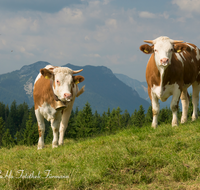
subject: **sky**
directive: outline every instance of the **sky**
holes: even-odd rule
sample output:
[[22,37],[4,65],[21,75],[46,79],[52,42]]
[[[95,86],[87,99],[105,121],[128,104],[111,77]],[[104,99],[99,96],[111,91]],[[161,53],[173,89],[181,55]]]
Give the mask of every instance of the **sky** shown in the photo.
[[105,66],[111,69],[115,73],[120,73],[142,82],[145,81],[145,72],[147,63],[150,56],[143,53],[139,50],[140,45],[144,44],[143,40],[152,40],[160,36],[167,36],[175,40],[183,40],[195,44],[200,48],[200,0],[194,0],[121,0],[0,0],[0,66],[1,64],[0,74],[11,72],[15,70],[19,70],[22,66],[31,64],[40,61],[46,61],[55,66],[61,66],[69,63],[79,66],[91,65],[96,66]]

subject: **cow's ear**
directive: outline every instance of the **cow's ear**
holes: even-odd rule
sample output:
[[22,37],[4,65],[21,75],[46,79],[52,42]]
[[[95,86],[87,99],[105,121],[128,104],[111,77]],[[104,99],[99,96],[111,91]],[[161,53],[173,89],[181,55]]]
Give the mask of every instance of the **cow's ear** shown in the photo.
[[73,76],[73,80],[75,84],[77,84],[84,81],[84,77],[80,75],[76,75],[78,76]]
[[191,49],[187,44],[183,43],[176,43],[178,44],[174,44],[174,51],[178,53],[180,53],[184,51],[191,52]]
[[53,71],[52,73],[50,70],[43,68],[44,69],[40,69],[40,73],[47,79],[53,79],[54,77]]
[[142,45],[140,46],[140,50],[146,54],[150,54],[154,52],[154,45],[150,46],[147,44]]

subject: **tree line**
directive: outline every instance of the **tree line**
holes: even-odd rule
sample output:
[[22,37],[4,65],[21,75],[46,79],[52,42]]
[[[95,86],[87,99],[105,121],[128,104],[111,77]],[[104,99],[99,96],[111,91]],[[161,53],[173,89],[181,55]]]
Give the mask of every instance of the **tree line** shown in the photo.
[[[65,134],[65,138],[71,138],[76,139],[88,137],[93,137],[101,135],[106,135],[113,134],[117,131],[127,128],[132,127],[141,127],[145,125],[149,125],[152,121],[152,107],[150,106],[146,113],[142,105],[130,115],[126,109],[123,114],[122,111],[119,107],[111,111],[110,108],[105,112],[101,115],[96,111],[93,114],[90,104],[87,102],[82,110],[78,110],[78,106],[74,111],[73,109],[69,120],[68,127]],[[25,103],[18,105],[13,101],[10,107],[2,102],[0,102],[0,147],[5,147],[9,148],[18,145],[27,145],[29,146],[37,144],[39,135],[38,134],[38,127],[37,122],[34,111],[34,107],[29,108],[29,106]],[[171,123],[172,119],[172,114],[171,109],[167,107],[160,110],[158,121],[159,124],[164,123]],[[53,138],[52,130],[49,122],[45,120],[45,143],[51,143]],[[192,106],[191,95],[188,113],[188,119],[190,119],[192,114]],[[179,121],[181,116],[181,112],[179,108],[178,113]]]

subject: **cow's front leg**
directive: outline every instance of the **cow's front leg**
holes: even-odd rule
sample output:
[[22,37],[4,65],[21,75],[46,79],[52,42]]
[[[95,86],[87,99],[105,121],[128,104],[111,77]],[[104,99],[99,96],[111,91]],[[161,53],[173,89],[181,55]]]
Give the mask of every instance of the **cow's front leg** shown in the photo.
[[151,94],[152,98],[152,109],[153,117],[152,126],[154,129],[157,128],[158,124],[158,116],[160,109],[159,101],[158,100],[157,96],[153,93]]
[[176,85],[174,91],[174,92],[170,106],[170,107],[172,111],[172,127],[174,126],[178,126],[178,116],[177,118],[178,105],[181,93],[181,90],[180,90],[178,85]]
[[200,87],[197,82],[196,82],[192,84],[193,90],[192,97],[193,111],[192,117],[192,121],[195,121],[198,117],[198,111],[197,113],[199,98],[199,89]]
[[185,123],[187,120],[187,116],[189,105],[189,96],[187,92],[187,89],[186,89],[182,91],[181,95],[180,99],[181,97],[182,109],[181,123]]
[[53,134],[52,148],[54,148],[58,147],[58,134],[59,130],[60,120],[56,119],[52,119],[51,121],[51,125],[53,133]]
[[60,132],[59,139],[59,145],[63,145],[64,143],[64,135],[68,125],[69,119],[71,114],[71,110],[73,110],[68,107],[67,109],[63,111],[62,119],[60,125],[59,134]]

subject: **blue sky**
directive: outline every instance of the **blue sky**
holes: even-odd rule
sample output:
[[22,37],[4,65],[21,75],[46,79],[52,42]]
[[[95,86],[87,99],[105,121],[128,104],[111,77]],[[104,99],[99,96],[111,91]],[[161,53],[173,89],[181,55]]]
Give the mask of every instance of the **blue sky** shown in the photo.
[[39,61],[46,61],[54,65],[60,66],[69,63],[80,66],[89,65],[97,66],[102,65],[109,67],[115,73],[121,73],[140,81],[145,81],[145,74],[146,66],[149,56],[144,54],[139,50],[139,46],[144,44],[143,40],[152,40],[160,36],[167,36],[175,40],[182,40],[193,43],[200,48],[200,0],[139,0],[65,0],[0,0],[0,49],[1,67],[0,74],[9,72],[20,69],[23,65],[27,65]]

